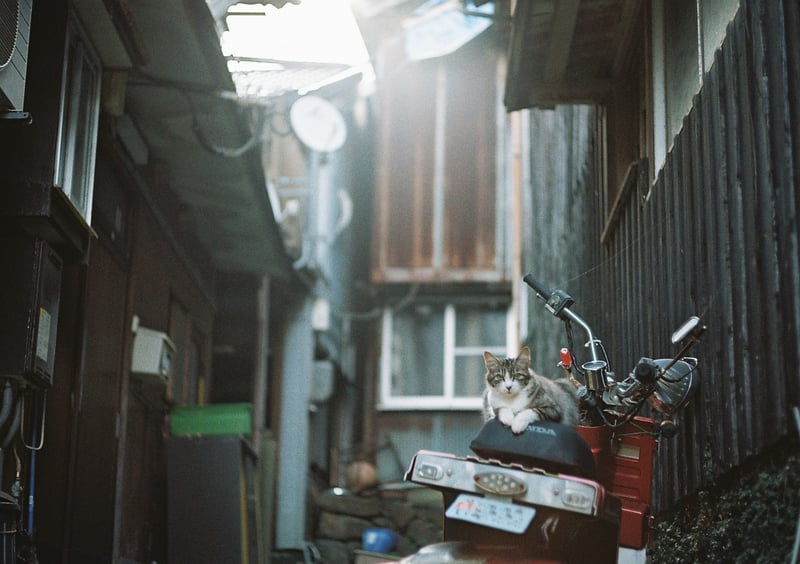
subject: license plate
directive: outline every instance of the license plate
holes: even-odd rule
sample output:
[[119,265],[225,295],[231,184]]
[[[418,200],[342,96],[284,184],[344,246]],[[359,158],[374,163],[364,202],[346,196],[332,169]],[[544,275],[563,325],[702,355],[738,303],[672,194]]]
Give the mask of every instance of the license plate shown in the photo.
[[467,494],[460,494],[449,507],[446,512],[447,517],[501,530],[518,534],[523,533],[531,523],[535,515],[535,508],[495,500]]

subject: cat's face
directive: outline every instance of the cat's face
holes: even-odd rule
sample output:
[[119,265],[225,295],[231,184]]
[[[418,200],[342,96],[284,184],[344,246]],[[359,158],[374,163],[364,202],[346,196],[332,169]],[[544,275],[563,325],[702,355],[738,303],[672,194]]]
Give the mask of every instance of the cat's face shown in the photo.
[[497,393],[503,396],[511,397],[515,396],[529,385],[532,376],[529,370],[530,362],[530,350],[525,346],[519,356],[514,359],[500,359],[488,352],[483,353],[486,367],[486,383]]

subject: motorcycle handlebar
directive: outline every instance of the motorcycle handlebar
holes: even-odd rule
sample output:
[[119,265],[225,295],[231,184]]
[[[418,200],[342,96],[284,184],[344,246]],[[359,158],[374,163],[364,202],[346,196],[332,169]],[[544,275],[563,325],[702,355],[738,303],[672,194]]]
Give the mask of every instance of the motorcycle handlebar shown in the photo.
[[[545,302],[545,309],[563,321],[571,339],[570,323],[575,323],[584,330],[587,340],[585,345],[589,350],[591,359],[581,365],[580,371],[585,374],[585,388],[597,395],[601,403],[618,406],[623,405],[635,406],[643,401],[635,395],[644,386],[649,396],[654,392],[657,384],[668,371],[680,360],[685,360],[684,355],[705,329],[697,316],[692,318],[673,334],[673,342],[680,340],[688,341],[681,351],[665,364],[643,357],[628,378],[621,382],[615,382],[613,377],[609,380],[608,375],[613,373],[609,371],[607,358],[601,343],[587,322],[569,308],[574,302],[570,295],[558,288],[550,289],[529,273],[523,276],[523,281],[532,288],[540,299]],[[687,376],[685,375],[677,379],[665,381],[674,387]],[[683,395],[688,394],[690,388],[677,387]],[[660,412],[663,408],[656,407]],[[660,393],[667,393],[662,389]],[[660,387],[665,387],[661,382]]]
[[543,284],[535,278],[532,274],[528,273],[523,277],[523,281],[534,290],[541,299],[546,302],[551,296],[553,292],[552,289],[549,289]]
[[545,308],[551,313],[566,322],[572,321],[578,324],[585,331],[587,338],[587,346],[589,347],[592,361],[604,361],[600,353],[599,346],[600,341],[595,336],[590,326],[579,316],[570,310],[570,306],[575,302],[569,295],[562,291],[557,289],[550,289],[538,280],[530,273],[523,276],[523,281],[534,290],[538,297],[545,302]]

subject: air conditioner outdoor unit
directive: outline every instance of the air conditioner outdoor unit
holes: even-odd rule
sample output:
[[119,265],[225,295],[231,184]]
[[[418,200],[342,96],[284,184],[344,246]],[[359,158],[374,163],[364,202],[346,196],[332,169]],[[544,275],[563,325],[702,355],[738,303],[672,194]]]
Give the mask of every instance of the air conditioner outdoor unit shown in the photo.
[[28,55],[32,6],[33,0],[0,0],[0,112],[7,111],[21,110],[23,106]]

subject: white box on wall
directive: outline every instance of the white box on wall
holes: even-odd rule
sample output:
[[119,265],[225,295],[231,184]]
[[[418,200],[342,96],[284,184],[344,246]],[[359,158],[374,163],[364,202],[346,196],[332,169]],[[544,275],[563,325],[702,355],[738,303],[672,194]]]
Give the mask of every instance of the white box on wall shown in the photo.
[[171,375],[173,359],[176,349],[174,345],[165,333],[140,326],[135,329],[131,373],[140,376],[152,376],[160,378],[166,385]]

